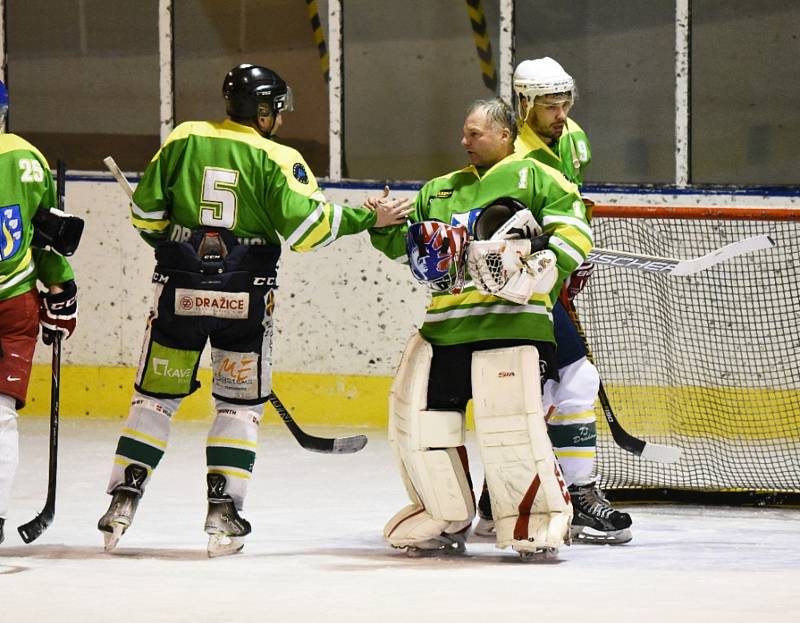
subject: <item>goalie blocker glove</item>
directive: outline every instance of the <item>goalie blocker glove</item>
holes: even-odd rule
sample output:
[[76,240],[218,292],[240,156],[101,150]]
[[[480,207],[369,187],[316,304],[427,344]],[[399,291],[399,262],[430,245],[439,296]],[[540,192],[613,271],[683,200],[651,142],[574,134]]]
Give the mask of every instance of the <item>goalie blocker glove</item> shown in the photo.
[[41,292],[40,321],[42,328],[42,339],[45,344],[49,345],[53,343],[56,333],[61,332],[65,340],[73,334],[76,327],[78,311],[77,306],[77,287],[73,279],[61,284],[62,291],[57,293]]

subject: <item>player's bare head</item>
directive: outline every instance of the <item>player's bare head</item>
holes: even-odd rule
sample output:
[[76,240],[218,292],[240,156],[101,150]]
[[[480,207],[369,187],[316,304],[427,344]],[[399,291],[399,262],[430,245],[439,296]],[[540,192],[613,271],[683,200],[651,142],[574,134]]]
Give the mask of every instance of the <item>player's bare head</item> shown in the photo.
[[8,93],[4,83],[0,80],[0,133],[5,132],[5,122],[7,114],[8,108]]
[[566,117],[574,102],[577,94],[575,81],[563,68],[560,64],[550,57],[523,61],[516,68],[513,79],[517,116],[521,123],[527,123],[543,138],[557,139],[561,134]]
[[513,152],[517,129],[513,111],[501,98],[496,98],[485,100],[476,100],[468,108],[464,122],[462,144],[467,152],[470,161],[473,165],[481,167],[492,166]]
[[250,64],[240,64],[226,74],[223,84],[222,91],[226,104],[227,115],[236,122],[252,125],[264,136],[269,137],[276,132],[281,122],[281,114],[292,110],[293,106],[291,89],[276,72],[264,67]]

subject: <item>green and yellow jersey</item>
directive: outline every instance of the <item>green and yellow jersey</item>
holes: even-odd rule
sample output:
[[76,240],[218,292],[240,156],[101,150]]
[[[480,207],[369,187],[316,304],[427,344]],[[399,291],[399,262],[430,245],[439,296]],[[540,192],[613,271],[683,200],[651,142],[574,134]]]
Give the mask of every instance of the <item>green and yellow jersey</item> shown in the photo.
[[583,184],[585,170],[591,161],[591,150],[587,135],[576,122],[567,118],[561,137],[553,146],[548,146],[531,128],[528,124],[524,124],[519,128],[519,132],[515,142],[515,151],[521,155],[530,158],[554,168],[561,172],[568,180],[580,186]]
[[[470,166],[434,179],[423,186],[416,198],[410,221],[438,220],[448,223],[466,225],[470,232],[480,211],[495,200],[504,197],[517,199],[527,206],[550,238],[549,247],[556,255],[559,274],[559,282],[550,295],[534,295],[527,304],[521,305],[490,295],[483,294],[470,284],[459,294],[433,292],[420,333],[432,344],[448,345],[495,339],[527,339],[554,342],[551,310],[561,282],[582,262],[592,245],[592,236],[576,186],[565,179],[558,171],[513,153],[484,172]],[[391,258],[406,261],[406,225],[379,230],[370,230],[371,241],[375,247]]]
[[17,135],[11,134],[0,134],[0,300],[4,300],[24,293],[36,287],[37,278],[46,286],[62,283],[74,278],[73,271],[65,258],[54,252],[30,247],[34,229],[32,221],[39,208],[48,209],[56,206],[56,190],[46,159],[35,147]]
[[227,120],[221,122],[185,122],[176,127],[148,165],[134,194],[131,210],[132,223],[145,240],[152,244],[165,240],[187,240],[191,230],[201,227],[229,228],[243,243],[279,245],[284,241],[295,251],[305,251],[328,244],[341,236],[366,230],[375,223],[376,215],[365,209],[343,207],[326,201],[306,163],[296,150],[263,137],[252,127]]

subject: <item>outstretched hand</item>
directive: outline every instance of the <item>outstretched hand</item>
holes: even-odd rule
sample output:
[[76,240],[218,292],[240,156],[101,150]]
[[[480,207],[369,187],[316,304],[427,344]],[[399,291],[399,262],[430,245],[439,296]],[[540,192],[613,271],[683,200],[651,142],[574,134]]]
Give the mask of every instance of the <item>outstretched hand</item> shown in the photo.
[[409,199],[389,199],[389,187],[385,186],[381,196],[368,197],[362,205],[365,209],[376,212],[377,218],[374,227],[379,228],[403,223],[412,211]]

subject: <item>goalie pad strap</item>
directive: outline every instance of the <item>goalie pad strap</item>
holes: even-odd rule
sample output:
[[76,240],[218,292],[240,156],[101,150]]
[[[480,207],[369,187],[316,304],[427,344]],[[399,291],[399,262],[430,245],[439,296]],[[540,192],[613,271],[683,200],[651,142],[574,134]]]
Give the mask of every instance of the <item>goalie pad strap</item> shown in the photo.
[[560,546],[568,535],[572,512],[569,496],[554,457],[545,422],[540,393],[538,352],[532,345],[478,352],[473,355],[472,376],[476,432],[480,446],[495,520],[498,548],[512,545],[518,550]]

